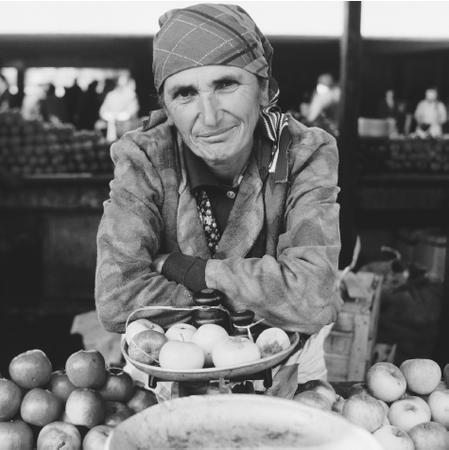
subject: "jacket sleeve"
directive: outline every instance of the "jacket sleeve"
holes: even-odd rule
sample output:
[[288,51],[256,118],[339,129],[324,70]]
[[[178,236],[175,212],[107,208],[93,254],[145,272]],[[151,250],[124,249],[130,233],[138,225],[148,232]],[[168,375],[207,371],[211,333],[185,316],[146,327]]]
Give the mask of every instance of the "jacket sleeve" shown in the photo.
[[[110,198],[104,204],[104,212],[99,227],[97,238],[97,261],[95,287],[95,298],[98,315],[101,322],[108,331],[123,332],[128,315],[138,308],[150,305],[165,305],[184,306],[192,303],[192,298],[188,290],[182,285],[170,281],[151,269],[152,259],[159,253],[164,225],[160,211],[163,198],[163,189],[160,177],[147,155],[127,134],[111,147],[111,154],[115,167],[113,180],[110,185]],[[159,322],[164,323],[164,315],[159,312],[146,312],[143,316],[158,315]]]
[[[206,267],[206,283],[208,287],[224,291],[233,309],[248,308],[254,311],[257,317],[265,319],[268,324],[286,329],[310,334],[316,332],[323,326],[335,320],[337,312],[342,302],[335,285],[340,247],[339,222],[339,207],[336,201],[338,191],[337,180],[338,155],[335,139],[323,131],[316,129],[309,129],[303,139],[292,146],[292,163],[290,173],[290,183],[284,211],[284,231],[279,237],[276,258],[266,255],[261,258],[233,258],[221,260],[208,260]],[[306,155],[305,159],[297,155]]]

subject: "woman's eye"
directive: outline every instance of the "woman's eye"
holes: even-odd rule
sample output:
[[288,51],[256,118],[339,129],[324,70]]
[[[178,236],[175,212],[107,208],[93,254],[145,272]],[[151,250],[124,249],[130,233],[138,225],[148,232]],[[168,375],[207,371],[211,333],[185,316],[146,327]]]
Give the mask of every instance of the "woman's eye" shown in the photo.
[[187,89],[181,89],[177,91],[174,95],[175,100],[177,98],[181,100],[186,100],[191,98],[195,93],[193,89],[185,88]]
[[237,87],[238,85],[237,81],[230,79],[228,80],[223,80],[218,83],[217,86],[218,89],[232,89]]

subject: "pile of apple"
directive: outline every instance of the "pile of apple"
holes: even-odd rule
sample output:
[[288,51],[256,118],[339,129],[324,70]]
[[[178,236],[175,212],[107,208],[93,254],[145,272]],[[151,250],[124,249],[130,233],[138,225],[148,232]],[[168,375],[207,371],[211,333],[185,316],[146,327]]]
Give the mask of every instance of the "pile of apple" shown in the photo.
[[273,355],[288,348],[290,344],[290,340],[286,332],[279,328],[273,327],[263,330],[254,341],[248,337],[240,336],[231,336],[225,328],[217,324],[207,323],[196,327],[187,323],[176,323],[165,330],[157,324],[147,319],[138,319],[127,325],[125,337],[128,345],[128,355],[134,360],[147,365],[158,365],[162,368],[172,370],[187,370],[200,369],[204,367],[215,367],[220,368],[234,366],[257,361],[262,358]]
[[438,172],[445,173],[449,172],[449,139],[399,139],[360,139],[360,164],[363,171],[372,173],[379,172],[398,172],[431,173]]
[[39,120],[31,120],[23,118],[19,111],[0,112],[0,165],[6,170],[12,174],[19,176],[62,173],[78,173],[82,172],[95,173],[112,173],[112,162],[109,155],[110,143],[98,132],[87,130],[76,130],[72,124],[58,124],[46,123]]
[[385,450],[449,450],[449,388],[449,364],[444,367],[443,374],[438,364],[430,359],[410,359],[403,362],[400,367],[388,362],[378,362],[368,369],[365,382],[358,385],[347,399],[338,396],[332,386],[327,382],[316,380],[306,383],[302,392],[295,395],[294,400],[326,410],[338,412],[351,422],[366,429],[374,435]]
[[42,450],[61,448],[68,450],[90,450],[103,448],[107,437],[114,426],[134,414],[158,402],[153,393],[135,384],[130,375],[119,368],[107,368],[103,357],[100,352],[93,350],[81,350],[71,355],[66,361],[65,370],[53,371],[52,364],[43,350],[35,349],[20,354],[13,358],[9,365],[9,378],[0,378],[0,448],[7,450],[26,450],[36,448]]

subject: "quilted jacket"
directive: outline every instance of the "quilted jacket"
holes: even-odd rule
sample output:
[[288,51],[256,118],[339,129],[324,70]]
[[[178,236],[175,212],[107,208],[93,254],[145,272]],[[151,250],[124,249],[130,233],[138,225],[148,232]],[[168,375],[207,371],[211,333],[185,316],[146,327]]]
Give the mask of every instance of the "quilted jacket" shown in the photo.
[[[335,283],[340,247],[337,175],[338,155],[334,138],[321,129],[306,127],[290,117],[288,127],[291,138],[290,145],[278,155],[275,171],[262,183],[255,156],[252,155],[214,259],[210,258],[203,229],[198,216],[196,202],[188,186],[179,137],[174,127],[169,125],[160,114],[155,113],[144,126],[125,135],[110,148],[115,168],[114,177],[110,185],[110,197],[104,204],[104,212],[97,235],[97,261],[95,295],[97,312],[104,327],[110,331],[123,333],[128,315],[137,308],[162,305],[187,306],[192,304],[192,293],[184,286],[168,280],[151,268],[152,259],[159,254],[177,251],[207,259],[206,270],[206,285],[224,292],[231,307],[251,309],[268,324],[288,330],[311,334],[334,320],[341,302]],[[266,250],[263,258],[245,258],[266,221]],[[155,309],[141,314],[165,325],[180,319],[183,314],[171,314]]]

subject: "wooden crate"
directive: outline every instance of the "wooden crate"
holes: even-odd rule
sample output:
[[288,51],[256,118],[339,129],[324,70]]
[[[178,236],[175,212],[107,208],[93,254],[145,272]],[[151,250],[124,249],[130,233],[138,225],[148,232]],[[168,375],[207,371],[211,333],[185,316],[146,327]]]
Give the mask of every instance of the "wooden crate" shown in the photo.
[[363,381],[365,373],[372,361],[374,346],[376,342],[382,282],[382,277],[373,273],[365,272],[353,273],[365,288],[366,296],[346,299],[332,330],[325,342],[324,349],[329,381]]

